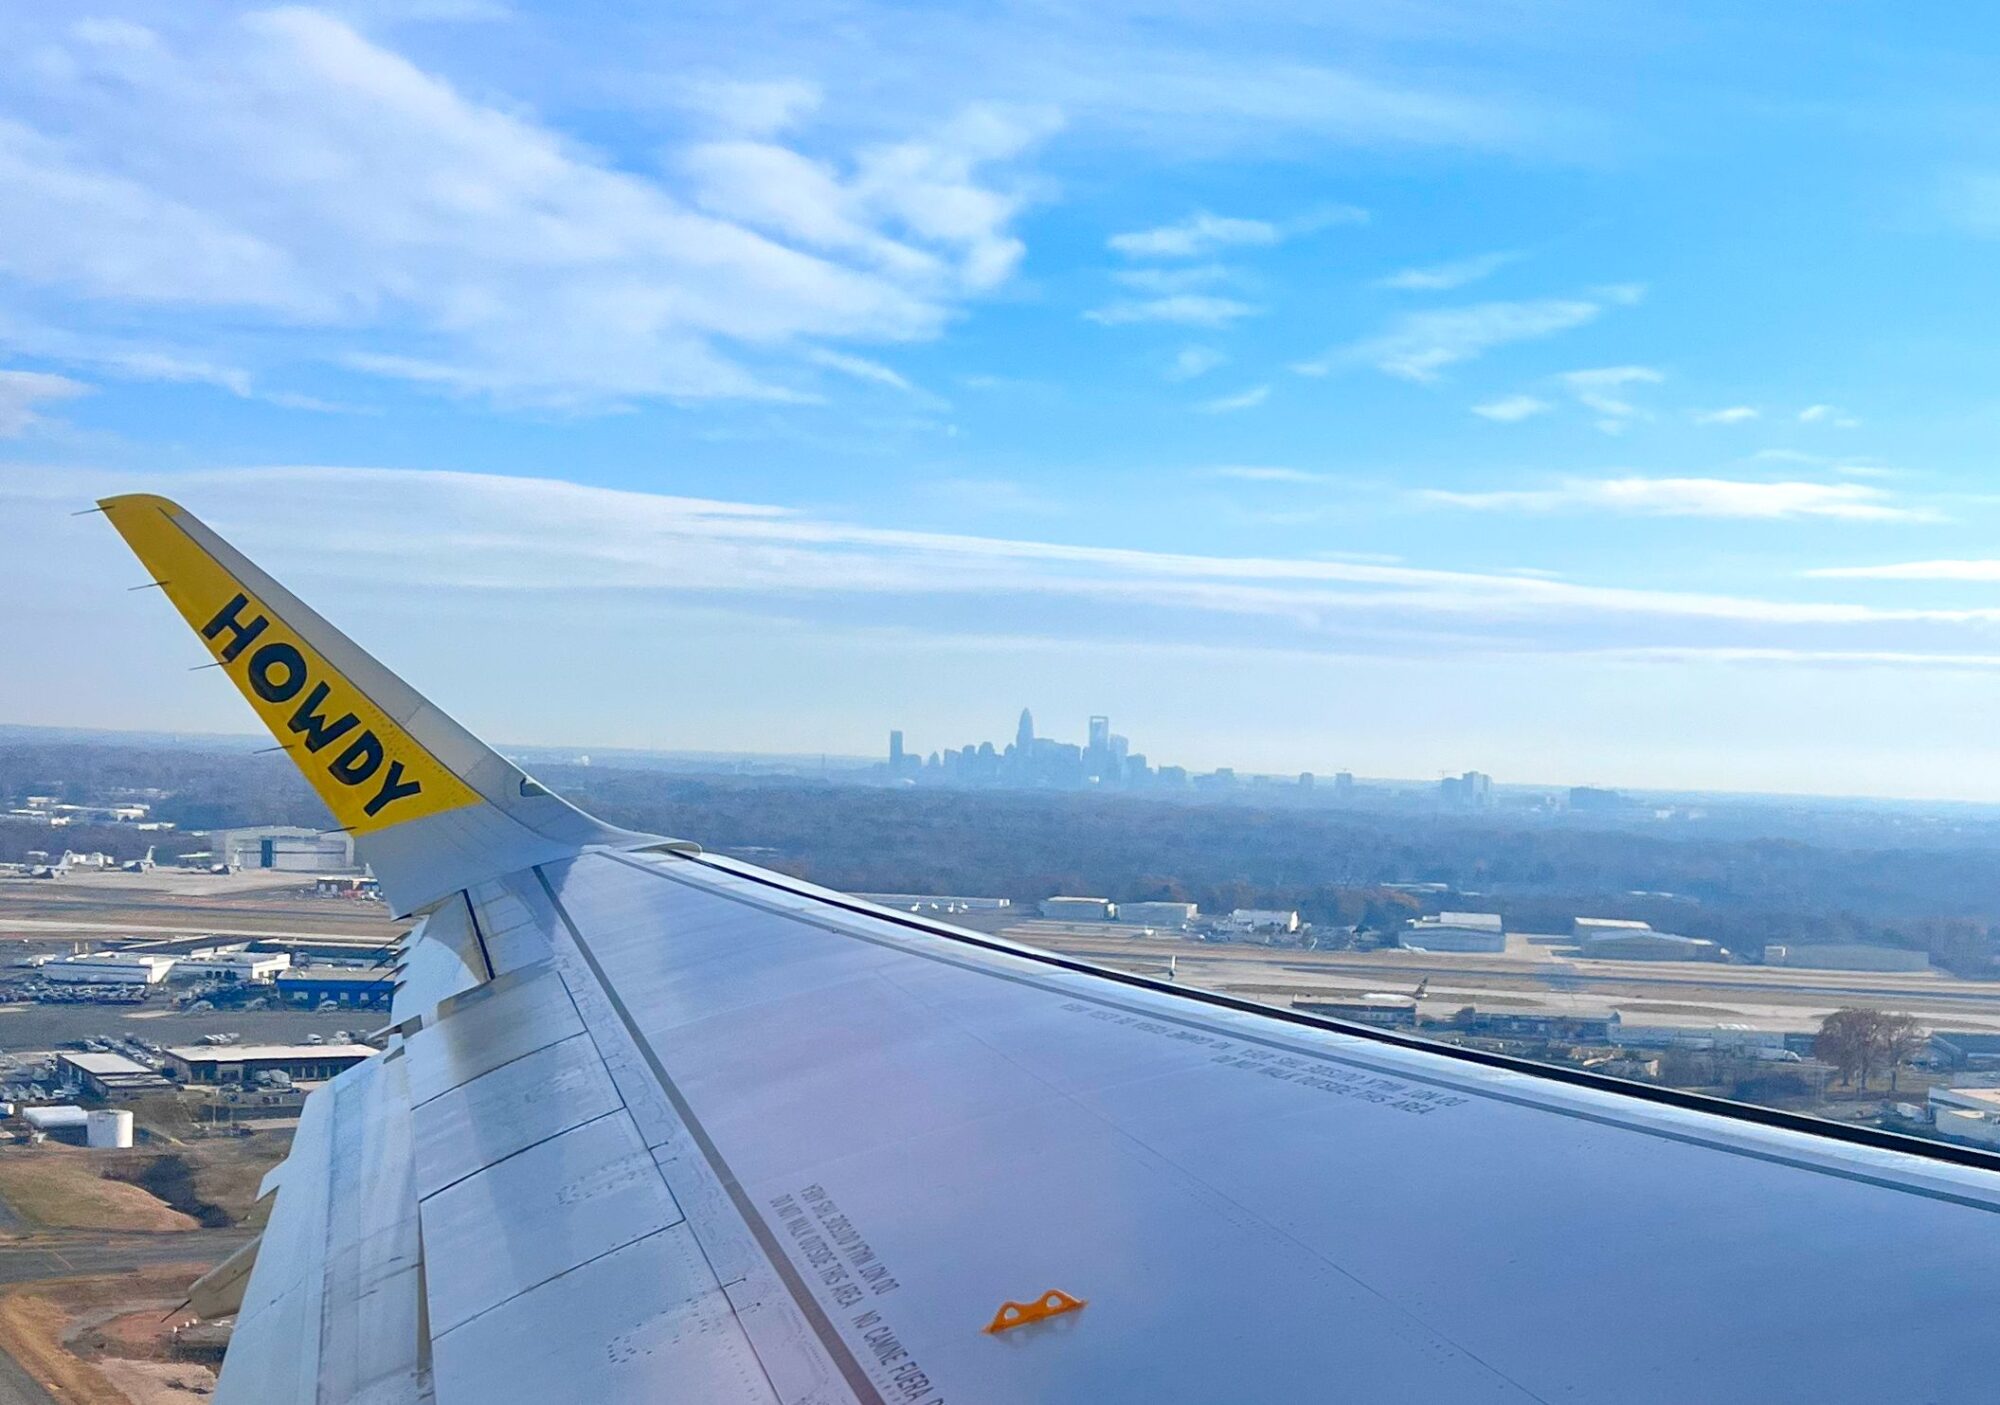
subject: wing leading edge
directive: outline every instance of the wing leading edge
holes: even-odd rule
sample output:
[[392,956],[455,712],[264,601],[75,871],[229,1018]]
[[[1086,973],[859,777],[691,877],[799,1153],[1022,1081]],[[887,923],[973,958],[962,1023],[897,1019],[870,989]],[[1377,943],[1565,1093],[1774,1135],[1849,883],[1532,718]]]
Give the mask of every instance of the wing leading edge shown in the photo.
[[[1838,1140],[1687,1097],[1650,1099],[1133,980],[887,911],[722,858],[611,829],[550,800],[170,503],[116,498],[106,508],[149,566],[198,581],[174,603],[201,634],[237,595],[298,652],[307,679],[367,731],[448,807],[357,832],[423,915],[404,947],[386,1051],[313,1095],[246,1287],[218,1398],[230,1402],[853,1401],[1245,1401],[1346,1398],[1428,1401],[1966,1401],[1990,1398],[1990,1365],[1976,1349],[2000,1308],[2000,1177],[1975,1155],[1943,1161],[1900,1139]],[[1038,1322],[988,1332],[1001,1307],[1056,1292],[1085,1304]],[[223,664],[256,707],[281,666],[240,653]],[[199,550],[225,577],[205,585],[175,551]],[[373,797],[328,773],[349,809]],[[257,707],[283,743],[293,717]],[[310,768],[334,743],[293,753]]]

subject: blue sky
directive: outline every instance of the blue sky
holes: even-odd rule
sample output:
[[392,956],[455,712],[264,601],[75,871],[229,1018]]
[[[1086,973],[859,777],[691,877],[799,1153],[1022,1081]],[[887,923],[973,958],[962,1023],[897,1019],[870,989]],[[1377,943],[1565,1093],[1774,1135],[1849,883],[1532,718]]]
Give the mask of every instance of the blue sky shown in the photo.
[[2000,435],[2000,117],[1992,20],[1885,6],[1507,3],[679,6],[377,0],[322,8],[17,6],[0,19],[0,575],[9,599],[0,720],[242,731],[249,717],[194,657],[98,521],[65,515],[104,492],[144,486],[182,498],[473,727],[502,741],[863,753],[899,724],[921,748],[1006,735],[1022,703],[1065,736],[1102,710],[1156,760],[1417,777],[1476,765],[1506,780],[1995,798],[2000,564],[1992,451]]

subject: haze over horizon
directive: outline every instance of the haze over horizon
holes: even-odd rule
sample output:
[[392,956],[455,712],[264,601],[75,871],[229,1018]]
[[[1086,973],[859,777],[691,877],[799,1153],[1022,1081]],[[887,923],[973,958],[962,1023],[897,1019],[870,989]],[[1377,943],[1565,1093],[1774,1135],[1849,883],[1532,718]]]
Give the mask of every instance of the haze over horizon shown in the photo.
[[135,571],[101,518],[67,515],[114,491],[175,496],[477,733],[550,745],[874,756],[893,725],[919,748],[1004,736],[1023,701],[1063,737],[1101,711],[1151,757],[1195,768],[1422,777],[1458,770],[1635,788],[2000,801],[2000,503],[1992,484],[2000,360],[1986,311],[2000,291],[1995,19],[1715,5],[1254,4],[1214,15],[1142,4],[960,11],[804,2],[754,16],[700,4],[663,15],[485,0],[355,0],[319,8],[105,2],[0,15],[0,571],[6,602],[0,722],[229,733],[249,719]]

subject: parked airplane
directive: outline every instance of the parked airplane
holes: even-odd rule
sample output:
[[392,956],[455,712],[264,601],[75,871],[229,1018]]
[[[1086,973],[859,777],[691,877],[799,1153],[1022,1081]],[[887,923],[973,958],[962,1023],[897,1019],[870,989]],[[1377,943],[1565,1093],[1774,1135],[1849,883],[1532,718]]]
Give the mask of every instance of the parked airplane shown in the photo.
[[667,838],[608,826],[558,799],[466,732],[183,510],[157,497],[107,499],[109,518],[332,810],[398,911],[420,917],[401,952],[385,1050],[309,1097],[263,1238],[196,1284],[194,1309],[238,1319],[215,1398],[224,1405],[704,1402],[1564,1402],[1983,1401],[1993,1397],[1989,1343],[2000,1312],[2000,1163],[1982,1153],[1462,1050],[1109,970],[864,902]]

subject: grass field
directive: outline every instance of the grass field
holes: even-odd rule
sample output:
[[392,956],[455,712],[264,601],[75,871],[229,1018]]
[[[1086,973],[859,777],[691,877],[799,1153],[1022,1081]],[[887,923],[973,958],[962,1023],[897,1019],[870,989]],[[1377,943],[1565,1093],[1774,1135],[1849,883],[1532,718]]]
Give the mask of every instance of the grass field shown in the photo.
[[0,1148],[0,1197],[29,1225],[57,1228],[155,1232],[183,1231],[196,1227],[197,1220],[172,1208],[142,1187],[103,1176],[101,1166],[88,1152],[46,1145],[34,1148]]

